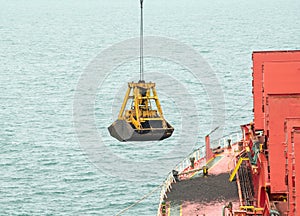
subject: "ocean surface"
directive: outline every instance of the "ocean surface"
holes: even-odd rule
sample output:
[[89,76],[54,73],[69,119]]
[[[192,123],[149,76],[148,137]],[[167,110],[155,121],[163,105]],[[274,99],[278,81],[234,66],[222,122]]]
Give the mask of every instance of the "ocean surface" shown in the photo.
[[[157,83],[157,89],[165,116],[175,129],[173,136],[165,141],[141,143],[121,143],[110,137],[107,128],[116,118],[126,87],[126,83],[139,78],[139,61],[138,56],[116,64],[106,75],[100,73],[111,62],[105,61],[98,65],[106,57],[112,61],[117,56],[127,55],[122,48],[130,45],[130,41],[138,41],[139,31],[139,0],[91,0],[87,1],[69,0],[60,1],[56,0],[0,0],[0,185],[0,215],[114,215],[134,203],[160,185],[173,167],[191,151],[202,146],[205,137],[216,125],[212,119],[217,115],[221,127],[215,136],[219,137],[239,130],[239,125],[252,121],[251,68],[251,55],[254,50],[300,49],[300,2],[296,0],[246,0],[209,1],[189,0],[144,0],[144,35],[149,36],[148,49],[166,40],[152,56],[145,57],[145,80]],[[85,104],[92,104],[90,112],[78,108],[77,97],[81,90],[78,86],[82,77],[90,71],[92,61],[98,62],[97,69],[88,79],[91,83],[96,80],[101,81],[92,95],[94,99]],[[156,215],[159,198],[159,189],[138,204],[121,215]],[[194,58],[200,55],[211,68],[200,75],[183,63]],[[160,51],[174,49],[180,60],[164,58],[167,54]],[[79,117],[88,115],[94,122],[81,122]],[[193,55],[179,55],[187,50],[196,51]],[[206,81],[206,74],[210,75],[212,83]],[[95,126],[97,133],[91,132],[91,125]],[[184,45],[182,49],[176,48],[176,44]]]

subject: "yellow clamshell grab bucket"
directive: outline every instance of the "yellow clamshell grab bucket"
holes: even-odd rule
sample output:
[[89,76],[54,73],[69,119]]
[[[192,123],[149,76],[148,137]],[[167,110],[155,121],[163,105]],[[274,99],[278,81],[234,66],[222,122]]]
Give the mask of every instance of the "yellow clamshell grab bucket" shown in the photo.
[[[155,87],[155,83],[147,83],[143,81],[139,81],[138,83],[128,83],[128,87],[118,118],[108,129],[111,136],[119,140],[124,142],[129,141],[145,141],[162,140],[167,138],[171,136],[174,130],[174,128],[164,119],[162,111]],[[130,99],[132,99],[132,101],[130,109],[126,110],[125,109]],[[153,109],[155,105],[157,109]]]
[[[128,88],[117,120],[111,124],[108,128],[111,136],[122,142],[131,141],[147,141],[162,140],[171,136],[174,130],[174,128],[164,119],[161,107],[155,87],[155,83],[150,82],[146,83],[143,79],[143,0],[140,0],[141,10],[140,46],[140,81],[136,83],[132,82],[128,84]],[[131,100],[131,106],[126,110],[129,100]]]

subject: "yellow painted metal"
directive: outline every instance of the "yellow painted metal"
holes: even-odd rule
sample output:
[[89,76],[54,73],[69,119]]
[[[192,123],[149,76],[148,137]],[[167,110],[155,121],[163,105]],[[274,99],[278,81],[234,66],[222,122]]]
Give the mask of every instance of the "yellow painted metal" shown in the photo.
[[128,82],[128,87],[131,88],[137,87],[148,88],[153,88],[155,87],[155,83],[150,82],[148,83],[144,82],[140,82],[136,83],[133,82],[129,83]]
[[180,216],[182,216],[182,203],[180,206]]
[[134,102],[135,114],[135,118],[131,118],[135,120],[137,120],[132,122],[135,126],[138,129],[140,129],[139,114],[139,91],[137,87],[135,85],[134,90]]
[[135,125],[136,128],[139,129],[140,129],[140,125],[138,121],[134,119],[136,118],[132,117],[134,116],[130,116],[130,119],[128,121]]
[[155,97],[155,101],[158,111],[159,112],[161,117],[163,118],[163,114],[162,109],[160,104],[160,100],[159,102],[157,94],[155,87],[152,88],[154,99]]
[[258,208],[254,206],[240,206],[240,209],[243,210],[249,211],[249,210],[253,212],[259,212],[264,210],[264,208]]
[[[130,123],[134,125],[135,128],[140,130],[143,129],[142,124],[144,122],[154,120],[161,120],[163,129],[168,127],[164,118],[161,106],[155,87],[155,83],[148,83],[141,81],[137,83],[132,82],[128,84],[128,88],[125,94],[124,100],[121,107],[118,117],[119,120],[125,120]],[[132,105],[128,110],[125,110],[127,105],[130,100]],[[154,101],[156,106],[157,110],[153,109],[152,106],[151,101]]]
[[161,118],[140,118],[140,120],[141,122],[149,120],[164,120]]
[[256,208],[253,206],[240,206],[240,209],[249,210],[253,210]]
[[229,180],[231,183],[234,178],[236,174],[236,173],[238,170],[242,162],[246,160],[249,160],[249,158],[241,158],[243,157],[239,158],[238,162],[235,167],[231,175],[230,176]]

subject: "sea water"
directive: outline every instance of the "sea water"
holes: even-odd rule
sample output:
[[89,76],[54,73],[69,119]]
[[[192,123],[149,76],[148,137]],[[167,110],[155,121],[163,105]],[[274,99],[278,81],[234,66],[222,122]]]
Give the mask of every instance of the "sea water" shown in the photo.
[[[107,128],[116,118],[122,101],[127,82],[139,80],[139,62],[138,55],[133,59],[120,63],[103,78],[104,82],[100,83],[92,102],[94,123],[102,146],[99,146],[96,136],[93,143],[96,150],[94,155],[86,149],[80,138],[82,134],[90,138],[89,122],[81,129],[76,128],[77,120],[74,116],[74,101],[79,90],[78,83],[90,64],[100,54],[116,46],[113,53],[123,55],[119,45],[128,39],[138,40],[139,32],[139,0],[92,0],[88,1],[70,0],[61,1],[55,0],[8,1],[0,0],[0,7],[0,129],[0,215],[115,215],[123,209],[129,206],[160,185],[172,168],[186,156],[187,152],[203,146],[204,136],[214,129],[213,118],[218,115],[221,120],[218,135],[222,136],[239,130],[239,125],[252,121],[251,53],[255,50],[267,50],[300,49],[300,4],[299,0],[258,1],[234,0],[222,1],[144,0],[144,36],[155,36],[150,45],[161,41],[160,37],[184,45],[199,54],[212,69],[207,72],[214,76],[214,83],[204,83],[202,79],[197,79],[192,71],[180,62],[154,56],[145,57],[145,80],[157,83],[157,89],[166,119],[174,126],[175,131],[172,137],[161,142],[139,143],[121,143],[110,137]],[[123,215],[156,215],[159,198],[158,189],[137,205],[126,211]],[[215,88],[206,88],[211,84],[221,90],[219,105],[213,104]],[[195,56],[183,56],[185,60],[191,59]],[[166,44],[167,48],[172,48],[172,44]],[[172,151],[180,147],[183,151]],[[175,50],[180,54],[182,50]]]

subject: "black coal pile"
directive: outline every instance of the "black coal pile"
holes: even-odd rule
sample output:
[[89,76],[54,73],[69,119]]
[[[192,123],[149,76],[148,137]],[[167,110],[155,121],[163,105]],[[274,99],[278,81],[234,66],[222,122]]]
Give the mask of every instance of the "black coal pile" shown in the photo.
[[238,191],[237,187],[236,182],[229,182],[229,176],[228,172],[223,174],[215,175],[211,175],[207,177],[200,177],[178,182],[172,185],[171,191],[166,195],[168,196],[167,201],[175,202],[190,201],[190,202],[205,203],[216,201],[230,200],[234,199],[238,199]]

